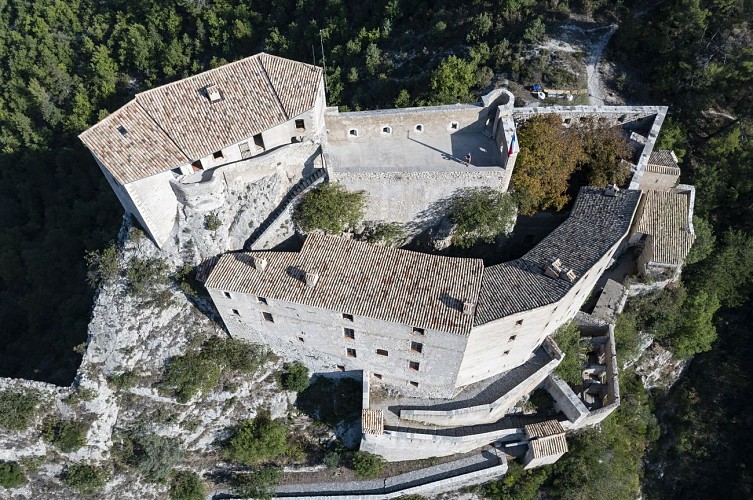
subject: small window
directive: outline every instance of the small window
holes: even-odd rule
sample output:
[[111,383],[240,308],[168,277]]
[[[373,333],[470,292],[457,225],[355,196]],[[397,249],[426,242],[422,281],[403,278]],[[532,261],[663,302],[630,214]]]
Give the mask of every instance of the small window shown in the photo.
[[388,351],[383,349],[377,349],[376,352],[379,355],[384,356],[388,356]]
[[305,342],[304,337],[298,337],[298,339],[301,343]]
[[346,351],[348,357],[355,358],[357,357],[356,352],[356,350],[352,348],[348,348]]
[[305,130],[305,123],[303,119],[296,119],[295,122],[295,126],[297,130]]
[[409,384],[414,387],[418,388],[419,387],[419,383],[415,381],[410,381]]
[[522,326],[523,324],[523,319],[516,321],[516,326]]
[[350,129],[348,133],[349,136],[352,137],[356,137],[358,136],[358,132],[357,129]]
[[232,309],[232,313],[237,316],[240,316],[239,310],[236,309]]
[[268,305],[267,299],[264,297],[259,296],[257,299],[258,303],[265,305]]
[[452,122],[450,125],[450,129],[454,130],[458,130],[459,126],[458,122]]
[[345,366],[343,365],[336,365],[337,370],[341,372],[344,372],[345,370]]
[[382,127],[381,131],[383,135],[390,135],[392,132],[392,128],[389,126],[386,126]]
[[263,319],[268,322],[274,323],[274,320],[272,314],[267,312],[263,312],[262,315],[263,315]]
[[128,132],[126,128],[122,125],[119,125],[117,129],[120,134],[124,136],[127,135]]
[[413,327],[412,332],[415,334],[421,335],[425,335],[425,331],[423,328]]
[[505,356],[509,355],[510,351],[511,350],[506,350],[503,352],[503,356]]
[[353,329],[349,328],[343,328],[344,336],[349,339],[355,339],[355,333]]
[[417,124],[416,126],[415,124],[415,131],[418,132],[423,132],[424,128],[425,127],[421,124]]
[[420,363],[415,361],[409,361],[409,369],[411,370],[418,371],[420,366]]
[[380,380],[384,378],[383,377],[382,374],[374,373],[374,377]]
[[517,336],[518,335],[513,335],[509,337],[508,341],[511,342],[515,340]]
[[230,299],[232,299],[232,297],[230,293],[231,292],[225,291],[223,291],[224,297]]
[[221,150],[213,153],[213,158],[216,159],[223,158],[224,156],[222,150]]
[[343,320],[344,319],[350,321],[354,321],[354,319],[353,315],[344,313],[342,315]]
[[422,343],[416,342],[411,342],[411,350],[418,353],[422,353],[423,345]]

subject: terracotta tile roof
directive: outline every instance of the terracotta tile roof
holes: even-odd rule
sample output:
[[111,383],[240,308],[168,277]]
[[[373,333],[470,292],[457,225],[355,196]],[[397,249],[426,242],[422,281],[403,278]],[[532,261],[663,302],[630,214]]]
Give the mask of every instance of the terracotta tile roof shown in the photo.
[[648,165],[652,165],[670,167],[678,167],[677,161],[673,151],[667,150],[653,150],[650,156],[648,161]]
[[384,433],[384,425],[383,410],[362,409],[362,431],[364,434],[381,435]]
[[121,184],[126,184],[170,169],[190,161],[181,150],[135,100],[127,104],[79,136],[82,141]]
[[[138,94],[126,107],[134,110],[130,125],[135,126],[137,121],[143,121],[144,133],[121,135],[116,132],[120,123],[112,115],[80,135],[83,142],[100,158],[116,179],[125,184],[190,162],[280,124],[312,108],[318,92],[322,74],[321,68],[262,53]],[[208,86],[219,92],[220,99],[213,102],[208,98]]]
[[566,453],[568,448],[564,432],[563,434],[539,438],[529,441],[529,445],[534,459],[556,455],[560,455]]
[[543,422],[528,424],[524,426],[526,436],[530,439],[544,437],[561,434],[565,432],[558,420],[548,420]]
[[[485,268],[475,321],[478,326],[509,315],[553,303],[561,299],[604,254],[627,234],[640,198],[640,190],[623,190],[613,197],[604,195],[602,188],[584,187],[580,191],[569,217],[535,247],[519,259]],[[556,259],[560,259],[562,266],[573,270],[576,276],[574,283],[560,278],[552,278],[544,274],[545,267]]]
[[652,261],[663,264],[678,265],[684,261],[695,239],[695,235],[689,232],[689,214],[690,195],[686,192],[674,191],[650,191],[645,193],[645,199],[636,230],[637,232],[652,235],[651,242],[653,254]]
[[[445,257],[386,247],[382,247],[340,238],[313,234],[308,236],[300,253],[260,252],[226,254],[221,257],[206,282],[207,288],[259,295],[267,298],[282,300],[429,329],[464,335],[470,334],[474,316],[463,313],[463,302],[477,303],[484,263],[479,259]],[[302,278],[303,273],[317,271],[319,276],[316,286],[307,287]],[[267,259],[267,267],[262,271],[252,265],[254,258]]]

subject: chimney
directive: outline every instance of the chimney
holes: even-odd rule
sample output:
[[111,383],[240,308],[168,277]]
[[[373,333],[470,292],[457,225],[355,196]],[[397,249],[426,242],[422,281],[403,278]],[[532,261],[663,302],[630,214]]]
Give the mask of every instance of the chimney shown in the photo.
[[607,185],[603,193],[606,196],[615,197],[620,191],[619,187],[617,185],[613,184],[608,184],[610,185]]
[[554,278],[558,278],[562,270],[562,264],[559,258],[557,258],[548,265],[546,267],[544,271],[544,275]]
[[217,102],[223,98],[218,87],[214,84],[210,84],[205,87],[205,91],[210,102],[211,103]]
[[463,314],[470,316],[474,316],[476,304],[472,302],[464,302],[463,305]]
[[259,271],[265,271],[267,267],[269,261],[265,258],[259,257],[254,257],[253,260],[254,268]]
[[319,275],[318,271],[306,271],[304,277],[304,281],[307,288],[313,288],[317,284],[319,279]]
[[562,279],[571,283],[575,281],[576,277],[576,274],[575,274],[573,269],[563,269],[560,273],[559,277]]

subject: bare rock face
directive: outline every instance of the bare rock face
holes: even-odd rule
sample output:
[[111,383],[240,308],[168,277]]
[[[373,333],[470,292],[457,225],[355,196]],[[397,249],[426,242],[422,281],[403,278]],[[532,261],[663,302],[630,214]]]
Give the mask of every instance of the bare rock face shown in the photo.
[[641,376],[644,386],[648,389],[656,388],[667,389],[670,387],[678,380],[687,364],[687,360],[679,360],[675,358],[671,352],[654,342],[644,352],[635,365],[636,373]]

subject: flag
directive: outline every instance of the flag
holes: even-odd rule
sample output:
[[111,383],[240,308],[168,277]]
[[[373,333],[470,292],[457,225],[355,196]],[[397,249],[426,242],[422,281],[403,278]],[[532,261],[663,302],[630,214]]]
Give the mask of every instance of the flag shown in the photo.
[[516,135],[514,132],[512,138],[510,142],[510,147],[508,148],[508,152],[507,156],[508,158],[512,156],[515,152],[516,139]]

